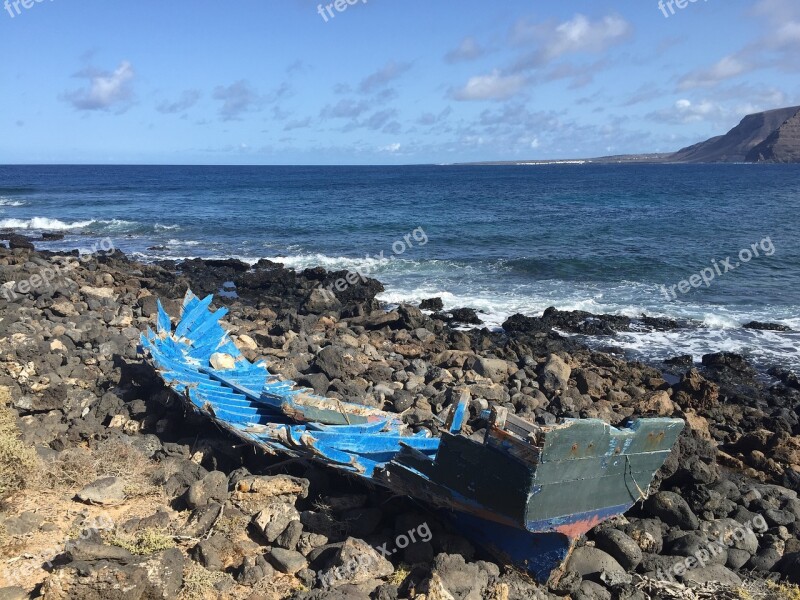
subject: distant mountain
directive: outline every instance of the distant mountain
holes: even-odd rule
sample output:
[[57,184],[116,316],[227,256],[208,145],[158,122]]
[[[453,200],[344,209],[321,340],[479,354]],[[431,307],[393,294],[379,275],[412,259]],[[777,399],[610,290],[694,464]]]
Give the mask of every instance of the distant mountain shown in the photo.
[[496,161],[464,164],[487,165],[521,165],[576,164],[687,163],[758,162],[800,163],[800,105],[752,114],[743,118],[739,124],[724,135],[718,136],[682,149],[673,153],[656,153],[599,157],[588,159],[534,160]]
[[748,115],[735,127],[726,134],[682,149],[666,158],[666,162],[710,163],[715,162],[800,162],[800,105]]
[[751,149],[746,158],[749,162],[767,162],[796,163],[800,162],[800,110],[774,131],[762,142]]

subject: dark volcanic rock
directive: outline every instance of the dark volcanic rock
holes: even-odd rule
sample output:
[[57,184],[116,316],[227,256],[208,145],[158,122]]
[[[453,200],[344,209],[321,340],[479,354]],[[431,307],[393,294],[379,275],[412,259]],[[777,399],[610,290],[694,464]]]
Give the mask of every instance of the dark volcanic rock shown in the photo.
[[134,557],[128,560],[119,560],[75,561],[55,571],[45,582],[42,589],[44,597],[57,599],[64,598],[80,598],[84,600],[107,600],[111,598],[119,600],[164,600],[176,598],[183,582],[184,558],[180,551],[174,548],[160,553],[142,557]]
[[668,365],[682,367],[691,367],[693,364],[693,356],[688,354],[669,358],[664,360],[664,363]]
[[630,571],[636,568],[642,560],[643,556],[642,550],[634,540],[624,533],[616,529],[607,528],[601,531],[595,538],[596,547],[606,552],[616,559],[625,570]]
[[460,308],[452,310],[448,313],[437,313],[432,316],[450,323],[458,323],[470,325],[479,325],[484,322],[477,316],[476,310],[469,308]]
[[21,235],[13,234],[8,237],[9,245],[10,249],[23,249],[34,250],[34,245],[30,239]]
[[800,551],[784,556],[777,567],[779,572],[786,577],[787,581],[794,584],[800,584]]
[[755,330],[770,331],[787,332],[791,331],[791,328],[785,325],[780,324],[759,322],[755,321],[752,321],[742,326],[745,328]]
[[451,321],[466,324],[480,324],[483,322],[477,315],[476,310],[469,308],[462,308],[458,309],[454,309],[451,313]]
[[696,530],[699,526],[699,522],[696,516],[682,496],[673,492],[665,491],[656,493],[648,499],[645,504],[645,508],[647,512],[667,523],[685,530]]
[[529,317],[518,313],[508,318],[502,325],[503,329],[509,334],[520,333],[525,334],[546,333],[552,329],[547,326],[541,318],[535,317]]
[[425,299],[420,302],[419,308],[422,310],[440,311],[443,310],[443,302],[441,298],[437,297],[435,298]]
[[738,354],[729,352],[722,352],[718,353],[708,354],[702,357],[702,363],[704,366],[716,369],[727,369],[744,373],[753,371],[752,367],[748,363],[745,358]]

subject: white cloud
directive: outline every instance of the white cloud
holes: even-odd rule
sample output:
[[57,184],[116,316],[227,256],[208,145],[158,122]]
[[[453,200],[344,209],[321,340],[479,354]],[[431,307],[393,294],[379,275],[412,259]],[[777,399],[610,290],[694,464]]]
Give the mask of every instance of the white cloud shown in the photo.
[[686,124],[700,122],[711,121],[717,123],[722,121],[730,116],[730,112],[717,103],[705,99],[695,103],[686,98],[677,100],[672,107],[660,110],[648,115],[651,119],[662,122],[677,124]]
[[547,55],[552,58],[560,56],[567,53],[583,51],[601,51],[606,49],[609,44],[613,43],[628,34],[630,27],[627,21],[618,16],[607,16],[600,20],[593,23],[584,15],[578,14],[573,20],[562,23],[556,29],[556,35],[547,48]]
[[712,87],[723,81],[736,77],[749,71],[752,67],[733,55],[727,55],[709,68],[696,70],[687,74],[679,80],[678,89],[685,90],[700,87]]
[[585,52],[600,53],[624,40],[633,31],[630,23],[620,16],[609,15],[594,21],[582,14],[576,14],[572,19],[558,24],[550,23],[531,24],[525,21],[518,21],[512,31],[511,38],[512,43],[522,44],[535,43],[538,47],[534,53],[525,57],[517,63],[517,69],[522,70],[537,67],[566,55]]
[[401,143],[394,143],[378,148],[382,152],[386,152],[394,154],[400,151],[401,147]]
[[130,84],[135,74],[132,65],[127,61],[123,61],[115,71],[111,72],[100,71],[90,68],[77,73],[76,77],[88,79],[89,83],[88,88],[75,90],[66,94],[65,98],[78,110],[108,110],[116,106],[122,112],[126,110],[133,98],[133,94]]
[[461,100],[502,100],[511,97],[523,88],[525,81],[521,75],[502,75],[496,68],[492,73],[473,77],[461,88],[451,92],[454,99]]

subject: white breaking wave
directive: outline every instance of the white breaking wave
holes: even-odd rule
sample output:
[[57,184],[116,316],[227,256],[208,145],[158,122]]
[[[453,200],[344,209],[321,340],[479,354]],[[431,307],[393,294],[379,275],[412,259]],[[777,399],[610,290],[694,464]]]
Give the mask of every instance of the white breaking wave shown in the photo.
[[251,266],[255,265],[262,258],[235,254],[223,255],[175,255],[159,254],[151,252],[137,252],[129,254],[133,258],[147,262],[158,260],[168,260],[177,261],[198,259],[207,260],[227,260],[234,259],[248,264]]
[[113,219],[109,220],[97,220],[93,222],[103,225],[110,229],[122,229],[136,224],[135,222],[119,219]]
[[[664,332],[655,331],[619,333],[612,337],[590,337],[584,339],[592,346],[613,346],[624,350],[629,357],[651,361],[659,361],[682,354],[691,354],[697,363],[704,354],[726,351],[744,354],[762,366],[775,364],[800,370],[800,317],[796,317],[797,310],[786,309],[738,310],[732,308],[698,304],[692,305],[670,304],[660,309],[648,302],[637,303],[634,298],[611,297],[602,293],[589,294],[587,289],[568,290],[563,287],[548,290],[540,289],[535,293],[527,287],[522,291],[499,292],[489,289],[447,291],[447,284],[425,283],[418,286],[409,285],[396,287],[383,280],[388,290],[377,297],[391,306],[401,303],[416,303],[427,298],[438,297],[442,299],[445,311],[463,307],[475,308],[485,327],[497,330],[507,318],[516,313],[538,317],[550,305],[564,311],[581,310],[596,314],[614,314],[637,317],[643,314],[695,321],[696,327]],[[792,327],[793,333],[786,333],[743,329],[741,325],[752,320],[778,323]]]
[[[367,257],[357,258],[338,256],[329,256],[322,254],[303,254],[291,256],[266,257],[267,259],[281,264],[288,269],[301,270],[308,268],[322,267],[329,271],[346,270],[354,271],[359,270],[369,277],[386,271],[416,269],[421,265],[416,261],[390,253],[384,252],[383,258],[378,254]],[[405,254],[411,256],[410,251]]]
[[176,224],[170,225],[166,225],[158,223],[156,223],[154,227],[157,230],[173,230],[180,229],[180,226]]
[[54,219],[43,217],[35,217],[30,219],[4,219],[0,220],[0,228],[11,229],[22,229],[52,231],[58,231],[84,228],[98,222],[94,220],[78,221],[70,223]]
[[0,197],[0,206],[11,207],[18,207],[25,206],[27,203],[23,201],[13,200],[9,198],[4,197]]

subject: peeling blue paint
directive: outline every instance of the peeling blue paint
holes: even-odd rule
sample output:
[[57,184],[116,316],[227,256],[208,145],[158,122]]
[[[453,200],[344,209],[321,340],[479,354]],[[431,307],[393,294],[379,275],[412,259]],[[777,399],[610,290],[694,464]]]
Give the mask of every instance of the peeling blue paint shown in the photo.
[[[648,485],[655,471],[661,466],[684,424],[677,419],[644,419],[618,430],[598,420],[569,420],[555,426],[539,427],[498,408],[483,415],[490,423],[483,442],[468,438],[461,433],[468,416],[469,396],[461,395],[438,439],[425,430],[415,435],[396,414],[320,396],[272,375],[263,361],[252,363],[244,357],[219,323],[227,310],[211,311],[212,296],[200,300],[189,291],[183,302],[183,314],[175,329],[159,301],[155,332],[149,329],[141,338],[141,350],[165,382],[192,407],[242,439],[269,452],[317,461],[330,467],[363,478],[445,510],[462,533],[543,582],[566,557],[575,538],[603,520],[625,512],[640,496],[639,484]],[[613,469],[624,459],[626,469]],[[629,456],[640,456],[635,467]]]

